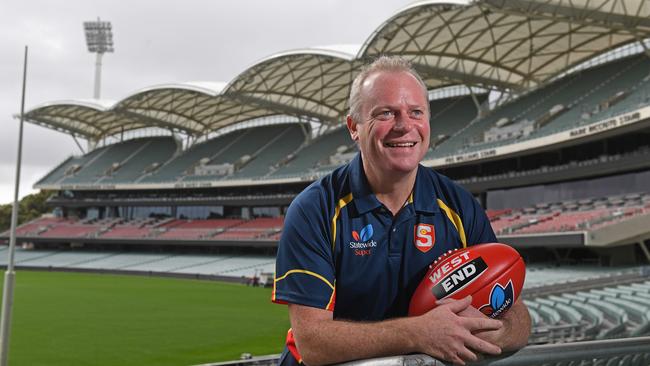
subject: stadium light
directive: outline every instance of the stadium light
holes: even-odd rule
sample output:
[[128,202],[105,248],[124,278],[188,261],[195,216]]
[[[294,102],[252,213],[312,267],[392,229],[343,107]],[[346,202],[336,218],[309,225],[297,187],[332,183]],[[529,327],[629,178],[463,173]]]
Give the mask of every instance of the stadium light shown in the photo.
[[94,93],[93,97],[96,99],[100,99],[101,73],[102,57],[104,53],[110,53],[114,52],[113,41],[112,26],[110,22],[106,21],[101,21],[98,16],[97,21],[89,21],[83,23],[88,51],[92,53],[96,53],[95,76],[94,87]]

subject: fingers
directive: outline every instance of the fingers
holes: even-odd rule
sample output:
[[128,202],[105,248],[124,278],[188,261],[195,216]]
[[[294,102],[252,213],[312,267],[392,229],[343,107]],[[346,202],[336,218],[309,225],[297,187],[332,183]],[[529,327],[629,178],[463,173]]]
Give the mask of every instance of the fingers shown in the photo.
[[455,364],[464,365],[468,362],[478,361],[478,354],[498,355],[502,350],[488,339],[483,339],[472,333],[496,331],[503,328],[502,321],[491,319],[480,312],[479,316],[473,313],[479,313],[475,308],[471,307],[472,298],[469,296],[459,300],[445,299],[438,302],[438,307],[424,315],[425,321],[416,324],[424,325],[419,333],[428,334],[424,339],[428,339],[430,343],[423,345],[422,351],[435,357],[440,357]]
[[473,352],[467,348],[463,348],[457,352],[451,360],[453,363],[463,365],[468,361],[471,362],[478,360],[478,356]]
[[459,365],[464,365],[468,362],[474,362],[479,360],[479,354],[496,355],[502,354],[501,348],[489,342],[483,340],[475,336],[471,336],[464,340],[464,346],[461,348],[446,354],[444,358],[447,360]]
[[[449,308],[452,312],[457,313],[463,310],[469,306],[471,305],[471,300],[472,300],[471,296],[468,296],[464,298],[459,300],[451,301],[449,301],[454,299],[444,299],[440,301],[446,301],[444,305],[442,306],[449,306]],[[440,304],[440,302],[437,303]]]
[[440,306],[457,301],[459,301],[450,297],[449,297],[438,300],[436,302],[437,307],[438,306]]
[[486,317],[482,318],[464,318],[463,321],[465,326],[469,331],[474,332],[488,330],[497,330],[503,328],[503,323],[499,320],[493,319]]
[[466,346],[479,353],[493,355],[497,355],[501,354],[501,348],[494,344],[480,338],[476,336],[473,336],[468,338],[465,342]]

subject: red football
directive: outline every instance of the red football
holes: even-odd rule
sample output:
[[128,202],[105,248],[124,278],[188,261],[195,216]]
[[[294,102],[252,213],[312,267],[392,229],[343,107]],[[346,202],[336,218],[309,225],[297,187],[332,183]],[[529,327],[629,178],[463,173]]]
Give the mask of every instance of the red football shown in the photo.
[[488,316],[495,318],[503,314],[517,299],[523,286],[525,278],[525,265],[522,258],[516,250],[508,245],[497,243],[486,243],[448,252],[441,256],[432,264],[411,298],[409,310],[409,316],[415,316],[423,314],[435,307],[438,300],[446,298],[461,299],[472,294],[472,305]]

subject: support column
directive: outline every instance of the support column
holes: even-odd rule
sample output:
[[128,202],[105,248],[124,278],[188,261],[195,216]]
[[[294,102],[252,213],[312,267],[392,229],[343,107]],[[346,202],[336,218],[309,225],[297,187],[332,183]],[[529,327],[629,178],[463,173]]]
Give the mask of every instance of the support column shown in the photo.
[[97,52],[96,57],[95,71],[94,88],[94,99],[100,99],[101,81],[101,72],[102,60],[103,52]]
[[645,244],[645,242],[641,240],[641,241],[638,242],[638,244],[643,252],[645,256],[648,263],[650,263],[650,251]]

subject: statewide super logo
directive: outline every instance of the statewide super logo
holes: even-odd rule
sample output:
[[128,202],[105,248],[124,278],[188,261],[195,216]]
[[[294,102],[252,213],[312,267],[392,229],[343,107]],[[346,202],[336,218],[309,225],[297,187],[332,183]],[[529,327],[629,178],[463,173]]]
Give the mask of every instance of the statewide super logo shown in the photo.
[[353,230],[352,233],[354,240],[359,241],[366,241],[370,240],[373,234],[373,228],[371,224],[369,224],[363,228],[359,234],[357,231]]
[[429,224],[423,224],[421,223],[414,226],[414,241],[415,247],[419,250],[424,253],[428,252],[434,246],[435,242],[435,230],[433,225]]
[[371,223],[363,227],[359,233],[355,230],[352,231],[352,236],[354,240],[349,243],[349,247],[354,250],[354,254],[358,256],[365,256],[373,254],[371,250],[377,246],[377,243],[373,240],[371,240],[374,232]]
[[512,281],[510,279],[505,287],[497,283],[493,287],[490,294],[490,303],[481,306],[479,310],[484,314],[492,318],[496,318],[511,306],[514,301],[514,293]]

